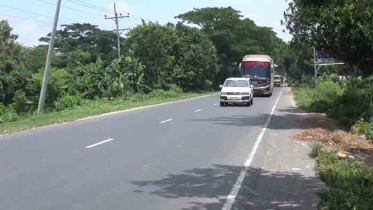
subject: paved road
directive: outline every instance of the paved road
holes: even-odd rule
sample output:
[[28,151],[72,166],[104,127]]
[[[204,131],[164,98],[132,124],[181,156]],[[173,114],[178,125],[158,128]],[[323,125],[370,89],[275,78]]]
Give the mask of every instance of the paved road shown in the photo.
[[[282,89],[278,87],[271,98],[255,98],[254,107],[219,107],[217,95],[180,102],[113,115],[20,133],[10,136],[0,137],[0,210],[44,210],[99,210],[106,209],[115,210],[119,209],[140,210],[173,210],[222,209],[237,180],[245,169],[243,166],[260,134]],[[263,162],[260,157],[256,162]]]

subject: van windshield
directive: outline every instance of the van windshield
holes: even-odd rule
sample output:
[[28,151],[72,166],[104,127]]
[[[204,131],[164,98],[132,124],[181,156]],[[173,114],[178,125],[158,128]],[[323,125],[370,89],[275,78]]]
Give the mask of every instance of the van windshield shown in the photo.
[[224,87],[248,87],[248,81],[244,80],[227,80],[225,83]]

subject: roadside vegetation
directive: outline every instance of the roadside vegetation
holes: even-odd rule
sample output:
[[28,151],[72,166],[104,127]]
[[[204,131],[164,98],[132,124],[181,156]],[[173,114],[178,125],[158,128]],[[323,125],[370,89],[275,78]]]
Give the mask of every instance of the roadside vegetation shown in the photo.
[[324,210],[353,210],[351,209],[367,210],[371,209],[373,205],[373,168],[368,166],[363,162],[350,158],[342,158],[338,156],[338,152],[335,150],[331,151],[327,151],[314,146],[314,150],[317,150],[315,157],[318,164],[317,169],[319,176],[327,184],[327,189],[319,195],[318,204],[319,202],[319,209]]
[[[270,54],[279,62],[287,48],[287,44],[277,37],[271,28],[258,26],[251,20],[242,16],[239,11],[227,6],[227,8],[208,8],[196,9],[176,17],[180,22],[176,24],[161,24],[144,21],[128,33],[126,38],[121,38],[122,52],[119,58],[117,54],[116,36],[114,32],[102,30],[96,26],[88,23],[75,23],[61,26],[57,33],[44,114],[36,115],[36,111],[43,75],[50,34],[40,38],[40,45],[33,47],[25,47],[17,42],[17,35],[12,33],[12,28],[6,20],[0,21],[0,133],[14,131],[21,129],[71,120],[83,117],[137,106],[193,96],[201,92],[210,92],[217,89],[227,77],[241,74],[237,68],[244,54]],[[184,22],[191,23],[200,26],[199,28],[186,26]],[[282,65],[279,70],[283,70]]]
[[373,208],[373,97],[373,64],[372,55],[373,31],[371,25],[373,1],[356,1],[352,0],[340,1],[336,0],[324,1],[295,0],[289,3],[289,8],[285,12],[285,19],[284,24],[293,36],[292,44],[300,48],[309,48],[311,55],[314,48],[329,54],[345,64],[341,66],[322,67],[318,79],[318,89],[315,88],[314,79],[313,61],[303,60],[303,68],[296,62],[288,69],[290,80],[297,104],[301,108],[309,112],[325,113],[327,117],[335,119],[343,128],[332,130],[323,125],[313,126],[294,135],[294,139],[312,142],[312,151],[310,156],[317,160],[317,171],[321,179],[326,183],[327,187],[319,196],[319,210],[367,210]]

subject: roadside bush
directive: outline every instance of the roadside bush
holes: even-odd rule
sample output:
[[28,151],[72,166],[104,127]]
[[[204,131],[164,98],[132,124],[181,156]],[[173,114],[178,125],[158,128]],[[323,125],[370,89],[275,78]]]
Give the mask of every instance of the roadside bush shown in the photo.
[[367,139],[373,140],[373,123],[371,122],[366,122],[362,120],[360,120],[352,126],[351,131],[355,134],[363,134],[365,135]]
[[347,125],[351,126],[361,119],[368,122],[373,122],[373,84],[372,79],[364,79],[355,78],[350,80],[343,91],[343,94],[339,97],[330,105],[331,109],[327,111],[328,116],[332,117],[338,120]]
[[25,92],[21,90],[17,90],[14,95],[13,97],[13,101],[12,105],[16,111],[18,113],[22,113],[27,112],[33,109],[33,105],[34,105],[33,101],[28,99],[26,96]]
[[365,164],[350,158],[339,160],[336,150],[332,152],[321,152],[317,158],[318,166],[318,172],[321,179],[325,182],[328,187],[319,197],[318,204],[319,202],[319,209],[324,210],[349,210],[353,209],[366,210],[371,209],[373,205],[373,169],[369,167]]
[[315,81],[313,77],[308,76],[304,76],[299,80],[295,80],[291,82],[291,86],[293,87],[306,88],[306,87],[313,88],[315,87]]
[[11,122],[18,120],[20,118],[16,111],[11,107],[6,107],[2,104],[0,102],[0,123]]
[[179,94],[183,93],[182,87],[181,89],[179,86],[172,84],[174,85],[170,85],[170,87],[169,91],[172,91],[176,93],[181,93]]
[[57,111],[71,110],[72,109],[83,104],[83,100],[81,96],[79,95],[71,96],[73,95],[64,95],[63,97],[58,100],[58,101],[54,103],[55,109]]
[[309,155],[312,158],[316,158],[324,151],[324,147],[322,143],[318,142],[315,142],[311,144],[311,151]]
[[130,101],[135,102],[140,102],[144,101],[149,98],[149,95],[148,95],[141,93],[136,93],[138,94],[133,94],[129,99]]
[[314,112],[327,112],[331,107],[332,102],[338,98],[342,94],[342,90],[339,84],[335,81],[334,81],[330,78],[326,78],[326,79],[320,82],[317,90],[313,95],[313,102],[310,106],[310,110]]
[[170,91],[159,90],[155,90],[153,91],[148,95],[151,97],[162,99],[173,98],[171,97],[175,97],[180,93],[177,93],[173,91],[170,90]]

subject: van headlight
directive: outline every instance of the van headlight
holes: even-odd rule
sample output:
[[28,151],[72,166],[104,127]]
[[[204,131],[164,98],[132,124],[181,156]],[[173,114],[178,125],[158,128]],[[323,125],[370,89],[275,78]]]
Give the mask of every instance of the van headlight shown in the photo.
[[227,96],[227,92],[221,92],[221,96]]

